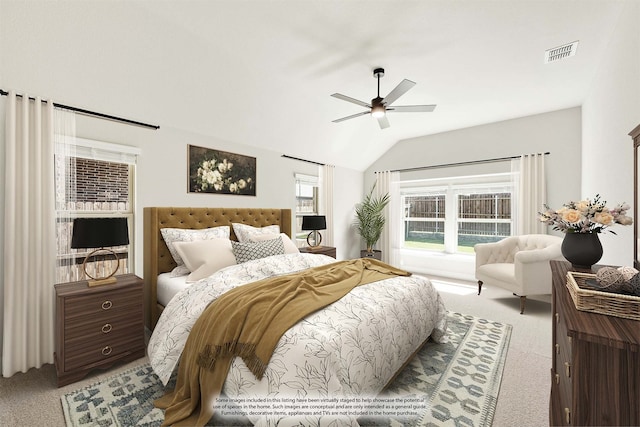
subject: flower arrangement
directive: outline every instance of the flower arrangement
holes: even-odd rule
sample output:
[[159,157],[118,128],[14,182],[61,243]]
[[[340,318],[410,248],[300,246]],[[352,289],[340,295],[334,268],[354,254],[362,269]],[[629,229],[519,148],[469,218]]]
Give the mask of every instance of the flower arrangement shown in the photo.
[[[602,201],[598,194],[592,200],[588,199],[577,202],[571,201],[558,210],[552,210],[545,204],[546,211],[540,213],[540,221],[552,226],[556,230],[566,233],[600,233],[614,224],[629,225],[633,224],[633,219],[625,214],[631,207],[625,203],[619,204],[612,209],[606,207],[606,201]],[[617,234],[610,230],[606,230],[614,234]]]

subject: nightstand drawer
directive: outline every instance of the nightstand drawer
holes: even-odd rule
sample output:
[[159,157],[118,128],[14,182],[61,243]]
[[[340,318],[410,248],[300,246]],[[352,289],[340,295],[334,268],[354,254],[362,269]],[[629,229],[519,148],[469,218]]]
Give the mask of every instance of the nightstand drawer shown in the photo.
[[131,310],[132,306],[140,306],[141,302],[140,295],[140,289],[135,286],[130,288],[123,288],[117,291],[111,292],[99,292],[94,294],[69,297],[65,301],[66,322],[72,321],[76,318],[85,316],[94,318],[97,316],[108,316],[114,312],[124,310]]
[[67,349],[65,364],[65,371],[69,371],[80,368],[85,368],[97,362],[102,362],[115,357],[138,350],[145,345],[141,342],[138,336],[131,335],[119,337],[111,340],[98,340],[94,342],[87,341],[84,345],[73,349]]
[[122,310],[111,313],[108,316],[88,317],[77,318],[72,322],[65,323],[65,344],[67,348],[74,345],[76,341],[97,339],[101,337],[119,335],[133,332],[140,333],[135,329],[140,327],[143,319],[142,306],[129,310]]

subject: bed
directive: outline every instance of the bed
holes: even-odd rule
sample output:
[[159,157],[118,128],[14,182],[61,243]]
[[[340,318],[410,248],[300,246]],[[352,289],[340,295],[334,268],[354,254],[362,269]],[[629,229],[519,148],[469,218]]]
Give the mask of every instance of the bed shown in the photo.
[[[336,302],[309,315],[289,329],[280,339],[261,379],[257,380],[239,356],[233,360],[222,391],[224,395],[235,401],[244,399],[315,398],[325,399],[335,396],[376,396],[410,360],[428,339],[442,340],[446,329],[446,311],[439,295],[427,278],[415,276],[394,277],[357,287]],[[230,290],[267,278],[334,264],[335,259],[322,255],[306,253],[288,253],[261,258],[230,266],[187,286],[176,294],[166,305],[158,302],[158,276],[171,271],[176,265],[161,235],[160,228],[172,227],[204,229],[239,222],[256,227],[278,226],[288,236],[291,231],[291,211],[278,209],[250,209],[153,207],[144,209],[145,263],[145,287],[150,327],[154,329],[148,348],[150,363],[161,381],[166,385],[176,370],[191,329],[200,315],[210,304]],[[335,420],[309,414],[272,411],[245,415],[257,426],[324,425]],[[341,425],[358,425],[354,415],[340,420]]]
[[[145,323],[150,330],[154,328],[165,304],[158,302],[158,277],[164,273],[164,278],[171,282],[170,273],[176,267],[176,263],[171,254],[161,234],[161,228],[203,229],[210,227],[229,226],[233,223],[241,223],[257,227],[262,227],[272,225],[278,225],[282,231],[290,237],[292,228],[291,209],[217,208],[165,207],[145,207],[143,211],[144,265]],[[176,279],[168,286],[181,287],[181,279]],[[231,240],[237,240],[235,234],[231,228]],[[172,295],[176,293],[175,289],[168,294]]]

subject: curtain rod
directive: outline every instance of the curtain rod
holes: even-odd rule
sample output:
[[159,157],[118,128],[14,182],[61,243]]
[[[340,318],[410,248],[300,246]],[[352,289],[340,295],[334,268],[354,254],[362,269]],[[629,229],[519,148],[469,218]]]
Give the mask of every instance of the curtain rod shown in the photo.
[[[484,163],[488,163],[502,161],[510,160],[519,158],[522,156],[510,156],[508,157],[496,158],[490,159],[470,161],[454,163],[435,165],[426,166],[410,168],[392,170],[389,172],[405,172],[432,169],[447,167],[459,166],[475,164]],[[545,152],[544,155],[549,155],[551,152]],[[378,171],[373,173],[379,173]]]
[[288,158],[289,159],[301,161],[314,164],[321,166],[325,166],[325,164],[309,160],[299,158],[290,156],[284,154],[280,157]]
[[[105,114],[92,111],[62,104],[57,103],[53,102],[53,106],[58,108],[75,112],[83,115],[90,116],[113,121],[152,129],[156,130],[160,128],[159,126],[136,121]],[[8,92],[0,89],[0,95],[4,96],[8,95]],[[17,97],[24,97],[20,94],[16,94]],[[29,97],[30,100],[36,100],[32,97]],[[45,100],[42,102],[50,102]]]

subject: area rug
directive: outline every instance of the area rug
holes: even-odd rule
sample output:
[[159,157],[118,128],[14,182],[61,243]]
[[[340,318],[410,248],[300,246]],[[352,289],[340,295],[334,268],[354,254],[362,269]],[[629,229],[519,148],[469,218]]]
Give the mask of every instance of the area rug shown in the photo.
[[[512,328],[507,324],[491,321],[457,313],[449,312],[447,317],[448,323],[447,340],[443,343],[428,342],[379,397],[384,401],[401,401],[398,412],[386,412],[383,416],[364,416],[357,419],[361,426],[399,427],[404,426],[491,426]],[[148,364],[143,364],[108,379],[62,396],[61,402],[68,427],[107,426],[119,427],[134,426],[159,427],[164,419],[163,412],[153,406],[153,401],[164,394],[164,387]],[[238,425],[251,425],[245,417],[231,420],[212,420],[211,425],[221,426]],[[401,402],[415,402],[405,405]]]

